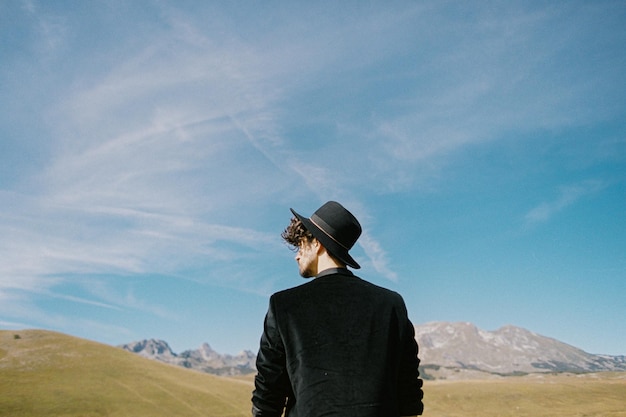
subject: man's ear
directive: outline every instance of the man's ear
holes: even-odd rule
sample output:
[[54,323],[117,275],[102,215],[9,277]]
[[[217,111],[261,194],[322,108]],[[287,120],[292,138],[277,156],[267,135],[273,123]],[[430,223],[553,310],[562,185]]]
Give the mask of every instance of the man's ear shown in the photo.
[[311,241],[312,249],[313,247],[318,255],[319,255],[325,250],[324,246],[320,243],[318,239],[314,238],[312,242]]

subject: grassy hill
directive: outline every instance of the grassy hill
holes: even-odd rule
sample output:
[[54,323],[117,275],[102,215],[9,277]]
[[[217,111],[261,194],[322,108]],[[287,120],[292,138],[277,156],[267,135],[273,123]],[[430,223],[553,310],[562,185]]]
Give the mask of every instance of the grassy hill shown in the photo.
[[121,349],[53,332],[30,330],[26,331],[0,331],[0,416],[131,416],[135,417],[182,416],[250,416],[252,382],[226,379],[148,360]]
[[575,375],[567,374],[530,375],[522,377],[509,377],[496,380],[440,381],[426,381],[424,389],[426,410],[424,415],[431,417],[561,417],[583,416],[588,417],[626,417],[626,373],[604,373]]
[[[250,416],[252,383],[252,377],[233,379],[209,375],[149,360],[121,349],[53,332],[29,330],[25,331],[0,331],[0,416],[22,417],[71,416],[124,416],[143,417],[200,416],[221,417]],[[505,417],[509,416],[564,417],[580,416],[595,417],[626,417],[626,373],[599,373],[579,375],[532,375],[491,380],[425,381],[425,417]]]

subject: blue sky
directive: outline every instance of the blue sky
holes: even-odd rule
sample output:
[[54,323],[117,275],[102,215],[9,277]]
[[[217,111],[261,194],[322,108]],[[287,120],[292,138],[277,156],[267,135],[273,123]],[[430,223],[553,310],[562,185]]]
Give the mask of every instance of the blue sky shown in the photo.
[[595,353],[626,354],[626,25],[626,5],[623,1],[565,2],[379,2],[25,1],[9,0],[0,5],[0,329],[46,328],[115,345],[145,338],[163,338],[178,352],[208,343],[221,353],[256,350],[270,293],[301,284],[293,256],[278,237],[290,218],[289,207],[308,215],[327,200],[339,200],[360,219],[365,232],[352,253],[361,264],[360,277],[402,293],[414,324],[436,321],[469,321],[489,331],[511,323]]

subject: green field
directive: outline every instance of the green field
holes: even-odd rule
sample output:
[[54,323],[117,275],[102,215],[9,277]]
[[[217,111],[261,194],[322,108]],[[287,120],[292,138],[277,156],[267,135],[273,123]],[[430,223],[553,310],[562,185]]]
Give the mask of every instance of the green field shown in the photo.
[[[236,379],[218,377],[152,361],[117,348],[53,332],[29,330],[25,331],[0,331],[0,416],[23,417],[68,416],[131,416],[135,417],[182,416],[250,416],[252,378]],[[552,417],[569,416],[626,417],[626,373],[600,373],[581,375],[537,375],[478,381],[425,381],[425,417],[468,417],[515,416]]]

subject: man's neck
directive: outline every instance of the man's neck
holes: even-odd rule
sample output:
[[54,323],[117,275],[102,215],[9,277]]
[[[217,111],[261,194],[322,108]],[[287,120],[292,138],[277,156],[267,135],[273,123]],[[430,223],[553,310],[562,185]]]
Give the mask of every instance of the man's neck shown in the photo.
[[324,252],[318,257],[317,268],[318,273],[328,269],[335,268],[346,268],[346,265],[338,261],[332,257],[327,254],[329,253]]

